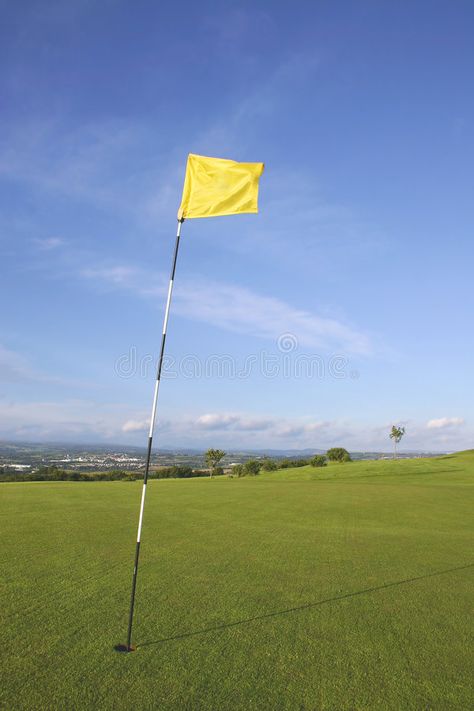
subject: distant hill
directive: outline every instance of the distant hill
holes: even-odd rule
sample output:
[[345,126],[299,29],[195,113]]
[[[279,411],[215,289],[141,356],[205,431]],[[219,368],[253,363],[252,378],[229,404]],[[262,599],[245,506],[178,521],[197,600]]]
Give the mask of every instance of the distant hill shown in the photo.
[[[0,454],[9,456],[28,453],[33,454],[54,452],[63,454],[96,453],[104,455],[121,453],[137,455],[146,453],[146,447],[120,444],[84,444],[57,442],[22,442],[0,441]],[[308,457],[314,454],[324,454],[328,449],[315,447],[302,449],[294,448],[239,448],[226,450],[229,456],[263,456],[283,458]],[[155,454],[166,455],[203,455],[207,448],[193,448],[165,446],[154,449]],[[391,457],[391,450],[383,451],[358,450],[349,452],[354,459],[378,459],[384,457]],[[404,450],[399,453],[399,457],[410,456],[438,456],[449,453],[444,451],[414,450]],[[467,453],[474,450],[466,450]]]

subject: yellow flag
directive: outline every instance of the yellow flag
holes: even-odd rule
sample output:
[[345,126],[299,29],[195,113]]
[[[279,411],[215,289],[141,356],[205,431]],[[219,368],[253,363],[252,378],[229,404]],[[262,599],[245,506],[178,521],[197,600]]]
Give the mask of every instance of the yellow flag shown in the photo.
[[258,213],[258,192],[259,180],[264,168],[264,163],[241,163],[225,159],[207,157],[193,154],[189,154],[187,164],[181,204],[178,213],[178,219],[183,219],[228,215],[242,213]]

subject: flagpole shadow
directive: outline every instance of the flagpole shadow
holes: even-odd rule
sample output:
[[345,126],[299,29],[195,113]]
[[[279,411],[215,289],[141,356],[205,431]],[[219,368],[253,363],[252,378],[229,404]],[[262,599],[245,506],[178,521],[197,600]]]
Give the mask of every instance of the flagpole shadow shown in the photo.
[[327,604],[387,589],[454,572],[465,570],[474,567],[474,563],[433,572],[419,576],[396,581],[336,596],[294,607],[258,615],[244,619],[207,628],[179,634],[152,641],[137,644],[137,649],[160,644],[167,642],[180,640],[244,625],[257,621],[268,619],[314,608]]

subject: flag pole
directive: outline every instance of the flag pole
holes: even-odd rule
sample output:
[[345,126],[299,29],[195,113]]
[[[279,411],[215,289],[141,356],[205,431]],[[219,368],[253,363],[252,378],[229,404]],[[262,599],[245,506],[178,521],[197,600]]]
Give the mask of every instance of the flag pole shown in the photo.
[[142,526],[147,484],[151,458],[152,444],[156,413],[160,381],[165,347],[167,328],[177,259],[181,233],[181,228],[184,218],[178,218],[177,232],[165,310],[160,351],[158,362],[151,416],[147,450],[146,463],[143,482],[136,545],[132,583],[128,627],[126,645],[117,645],[116,650],[119,651],[130,652],[135,651],[136,647],[131,643],[135,596],[138,569]]

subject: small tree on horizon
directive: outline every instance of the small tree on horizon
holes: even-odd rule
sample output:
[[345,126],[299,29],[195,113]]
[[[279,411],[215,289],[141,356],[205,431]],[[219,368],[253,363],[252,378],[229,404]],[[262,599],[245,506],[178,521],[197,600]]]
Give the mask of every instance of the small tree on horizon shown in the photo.
[[211,449],[206,450],[205,456],[205,460],[207,465],[210,469],[210,479],[218,468],[220,461],[226,456],[226,452],[222,450],[218,449]]
[[398,454],[397,450],[397,446],[405,433],[405,427],[401,426],[392,425],[391,431],[389,435],[393,442],[394,446],[394,459],[396,459]]
[[331,461],[344,462],[351,462],[352,460],[349,453],[345,448],[341,447],[336,447],[328,450],[326,454],[327,458]]
[[256,460],[247,460],[244,465],[244,474],[246,475],[255,476],[259,474],[261,467],[261,463]]
[[278,467],[277,463],[273,460],[269,458],[265,458],[261,464],[261,469],[264,471],[274,471],[278,469]]
[[313,467],[323,467],[327,465],[326,456],[324,455],[314,455],[311,459],[309,464]]

